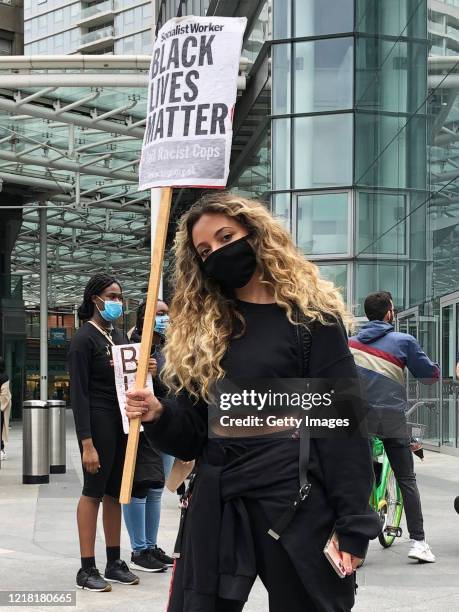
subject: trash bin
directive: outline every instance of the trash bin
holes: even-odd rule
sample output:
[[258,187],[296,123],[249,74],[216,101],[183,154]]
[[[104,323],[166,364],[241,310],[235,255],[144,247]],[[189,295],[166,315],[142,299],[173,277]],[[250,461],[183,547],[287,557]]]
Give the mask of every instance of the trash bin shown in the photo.
[[49,410],[46,402],[38,400],[28,400],[23,403],[23,484],[32,484],[49,483]]
[[62,400],[48,400],[49,416],[49,436],[50,458],[50,474],[66,473],[66,403]]

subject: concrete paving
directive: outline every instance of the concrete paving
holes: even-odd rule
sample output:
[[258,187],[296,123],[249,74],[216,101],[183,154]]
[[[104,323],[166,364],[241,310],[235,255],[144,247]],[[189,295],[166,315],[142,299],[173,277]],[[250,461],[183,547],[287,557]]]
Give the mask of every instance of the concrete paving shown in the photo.
[[[67,410],[67,474],[51,475],[50,485],[22,485],[22,437],[20,424],[13,423],[10,440],[7,446],[8,460],[2,463],[0,471],[0,590],[75,590],[75,575],[79,565],[78,537],[75,516],[76,504],[81,491],[81,476],[80,458],[74,434],[71,412]],[[409,544],[404,524],[404,534],[389,550],[383,550],[378,543],[372,543],[365,565],[358,573],[359,589],[355,612],[399,611],[438,612],[459,610],[459,517],[453,509],[453,499],[459,492],[459,458],[427,452],[424,464],[416,459],[418,479],[422,497],[428,541],[437,557],[437,564],[420,565],[407,559]],[[140,573],[141,583],[137,586],[128,587],[114,584],[112,593],[92,593],[76,590],[76,610],[96,612],[109,609],[157,612],[165,610],[170,576],[169,571],[163,574]],[[166,492],[163,498],[159,545],[169,552],[174,542],[179,513],[176,496]],[[263,612],[268,610],[266,593],[262,585],[257,581],[244,612]],[[100,569],[104,568],[105,554],[102,526],[100,520],[96,548],[96,558]],[[129,560],[130,548],[126,530],[122,530],[122,558]],[[31,610],[47,610],[52,608],[27,606]]]

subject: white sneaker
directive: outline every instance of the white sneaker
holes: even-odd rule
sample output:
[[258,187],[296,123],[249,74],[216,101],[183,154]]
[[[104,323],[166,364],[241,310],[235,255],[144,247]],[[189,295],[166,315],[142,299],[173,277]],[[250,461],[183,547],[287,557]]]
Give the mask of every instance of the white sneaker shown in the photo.
[[429,546],[425,540],[421,541],[412,540],[412,545],[408,555],[409,558],[418,560],[419,562],[426,563],[435,563],[436,559]]
[[0,460],[3,461],[7,459],[6,451],[2,449],[0,452]]

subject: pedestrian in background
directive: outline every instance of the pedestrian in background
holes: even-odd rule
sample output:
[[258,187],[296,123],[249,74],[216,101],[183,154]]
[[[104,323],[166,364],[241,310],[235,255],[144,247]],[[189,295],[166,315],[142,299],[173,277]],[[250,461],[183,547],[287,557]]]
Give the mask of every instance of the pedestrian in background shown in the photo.
[[[77,572],[76,587],[96,591],[111,591],[111,581],[131,585],[140,581],[120,558],[121,508],[119,500],[127,437],[124,433],[119,405],[117,398],[111,349],[113,345],[128,344],[128,337],[113,324],[123,315],[122,289],[119,281],[107,274],[97,274],[89,280],[84,292],[83,302],[78,310],[78,315],[84,323],[76,332],[71,341],[69,352],[70,393],[82,463],[84,480],[83,490],[77,507],[77,517],[81,556],[81,569]],[[100,574],[95,563],[95,544],[98,512],[101,500],[103,504],[103,523],[105,536],[107,561],[103,578]]]
[[8,439],[9,422],[12,402],[12,399],[10,389],[9,378],[6,372],[6,366],[3,357],[0,357],[0,442],[1,449],[0,452],[0,460],[6,460],[7,457],[5,447],[5,443]]
[[[169,475],[174,458],[168,454],[157,451],[146,436],[140,432],[131,502],[123,505],[123,513],[125,524],[129,534],[132,550],[130,567],[135,570],[150,572],[161,572],[173,565],[173,560],[157,543],[161,512],[161,502],[164,489],[164,484]],[[153,381],[156,396],[162,397],[165,389],[160,380],[160,373],[164,363],[162,352],[165,334],[169,320],[167,303],[158,300],[157,304],[151,356],[155,367]],[[143,330],[146,304],[142,303],[138,308],[136,325],[128,334],[132,342],[140,342]]]
[[369,322],[363,325],[356,336],[350,337],[349,342],[363,385],[370,408],[368,419],[370,431],[381,438],[390,463],[402,494],[408,530],[411,540],[411,546],[407,557],[425,563],[435,563],[435,557],[425,539],[421,501],[414,470],[413,455],[410,446],[410,438],[406,432],[406,422],[407,398],[404,374],[405,368],[424,384],[433,384],[439,380],[440,370],[438,365],[430,360],[412,335],[394,331],[395,311],[391,292],[381,291],[367,295],[364,304],[364,309]]

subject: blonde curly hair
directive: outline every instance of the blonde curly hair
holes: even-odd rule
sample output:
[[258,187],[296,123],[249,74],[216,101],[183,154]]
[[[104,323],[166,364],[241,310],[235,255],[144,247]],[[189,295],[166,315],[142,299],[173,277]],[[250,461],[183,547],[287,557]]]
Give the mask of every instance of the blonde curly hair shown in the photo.
[[192,229],[202,215],[210,213],[221,213],[236,220],[250,232],[249,240],[255,251],[261,282],[273,289],[275,303],[284,308],[289,319],[294,324],[292,306],[297,306],[306,316],[323,324],[328,324],[331,317],[341,319],[348,328],[353,317],[346,309],[341,295],[331,282],[321,278],[317,267],[305,258],[294,244],[290,235],[261,203],[226,192],[206,194],[196,202],[180,219],[174,244],[175,264],[173,275],[174,295],[170,307],[171,323],[166,333],[165,360],[162,377],[168,388],[176,393],[185,390],[196,399],[201,398],[209,402],[211,381],[223,378],[225,373],[220,364],[233,334],[235,319],[239,319],[244,326],[244,319],[237,309],[235,300],[224,293],[216,283],[205,276],[200,267],[201,259],[192,242]]

